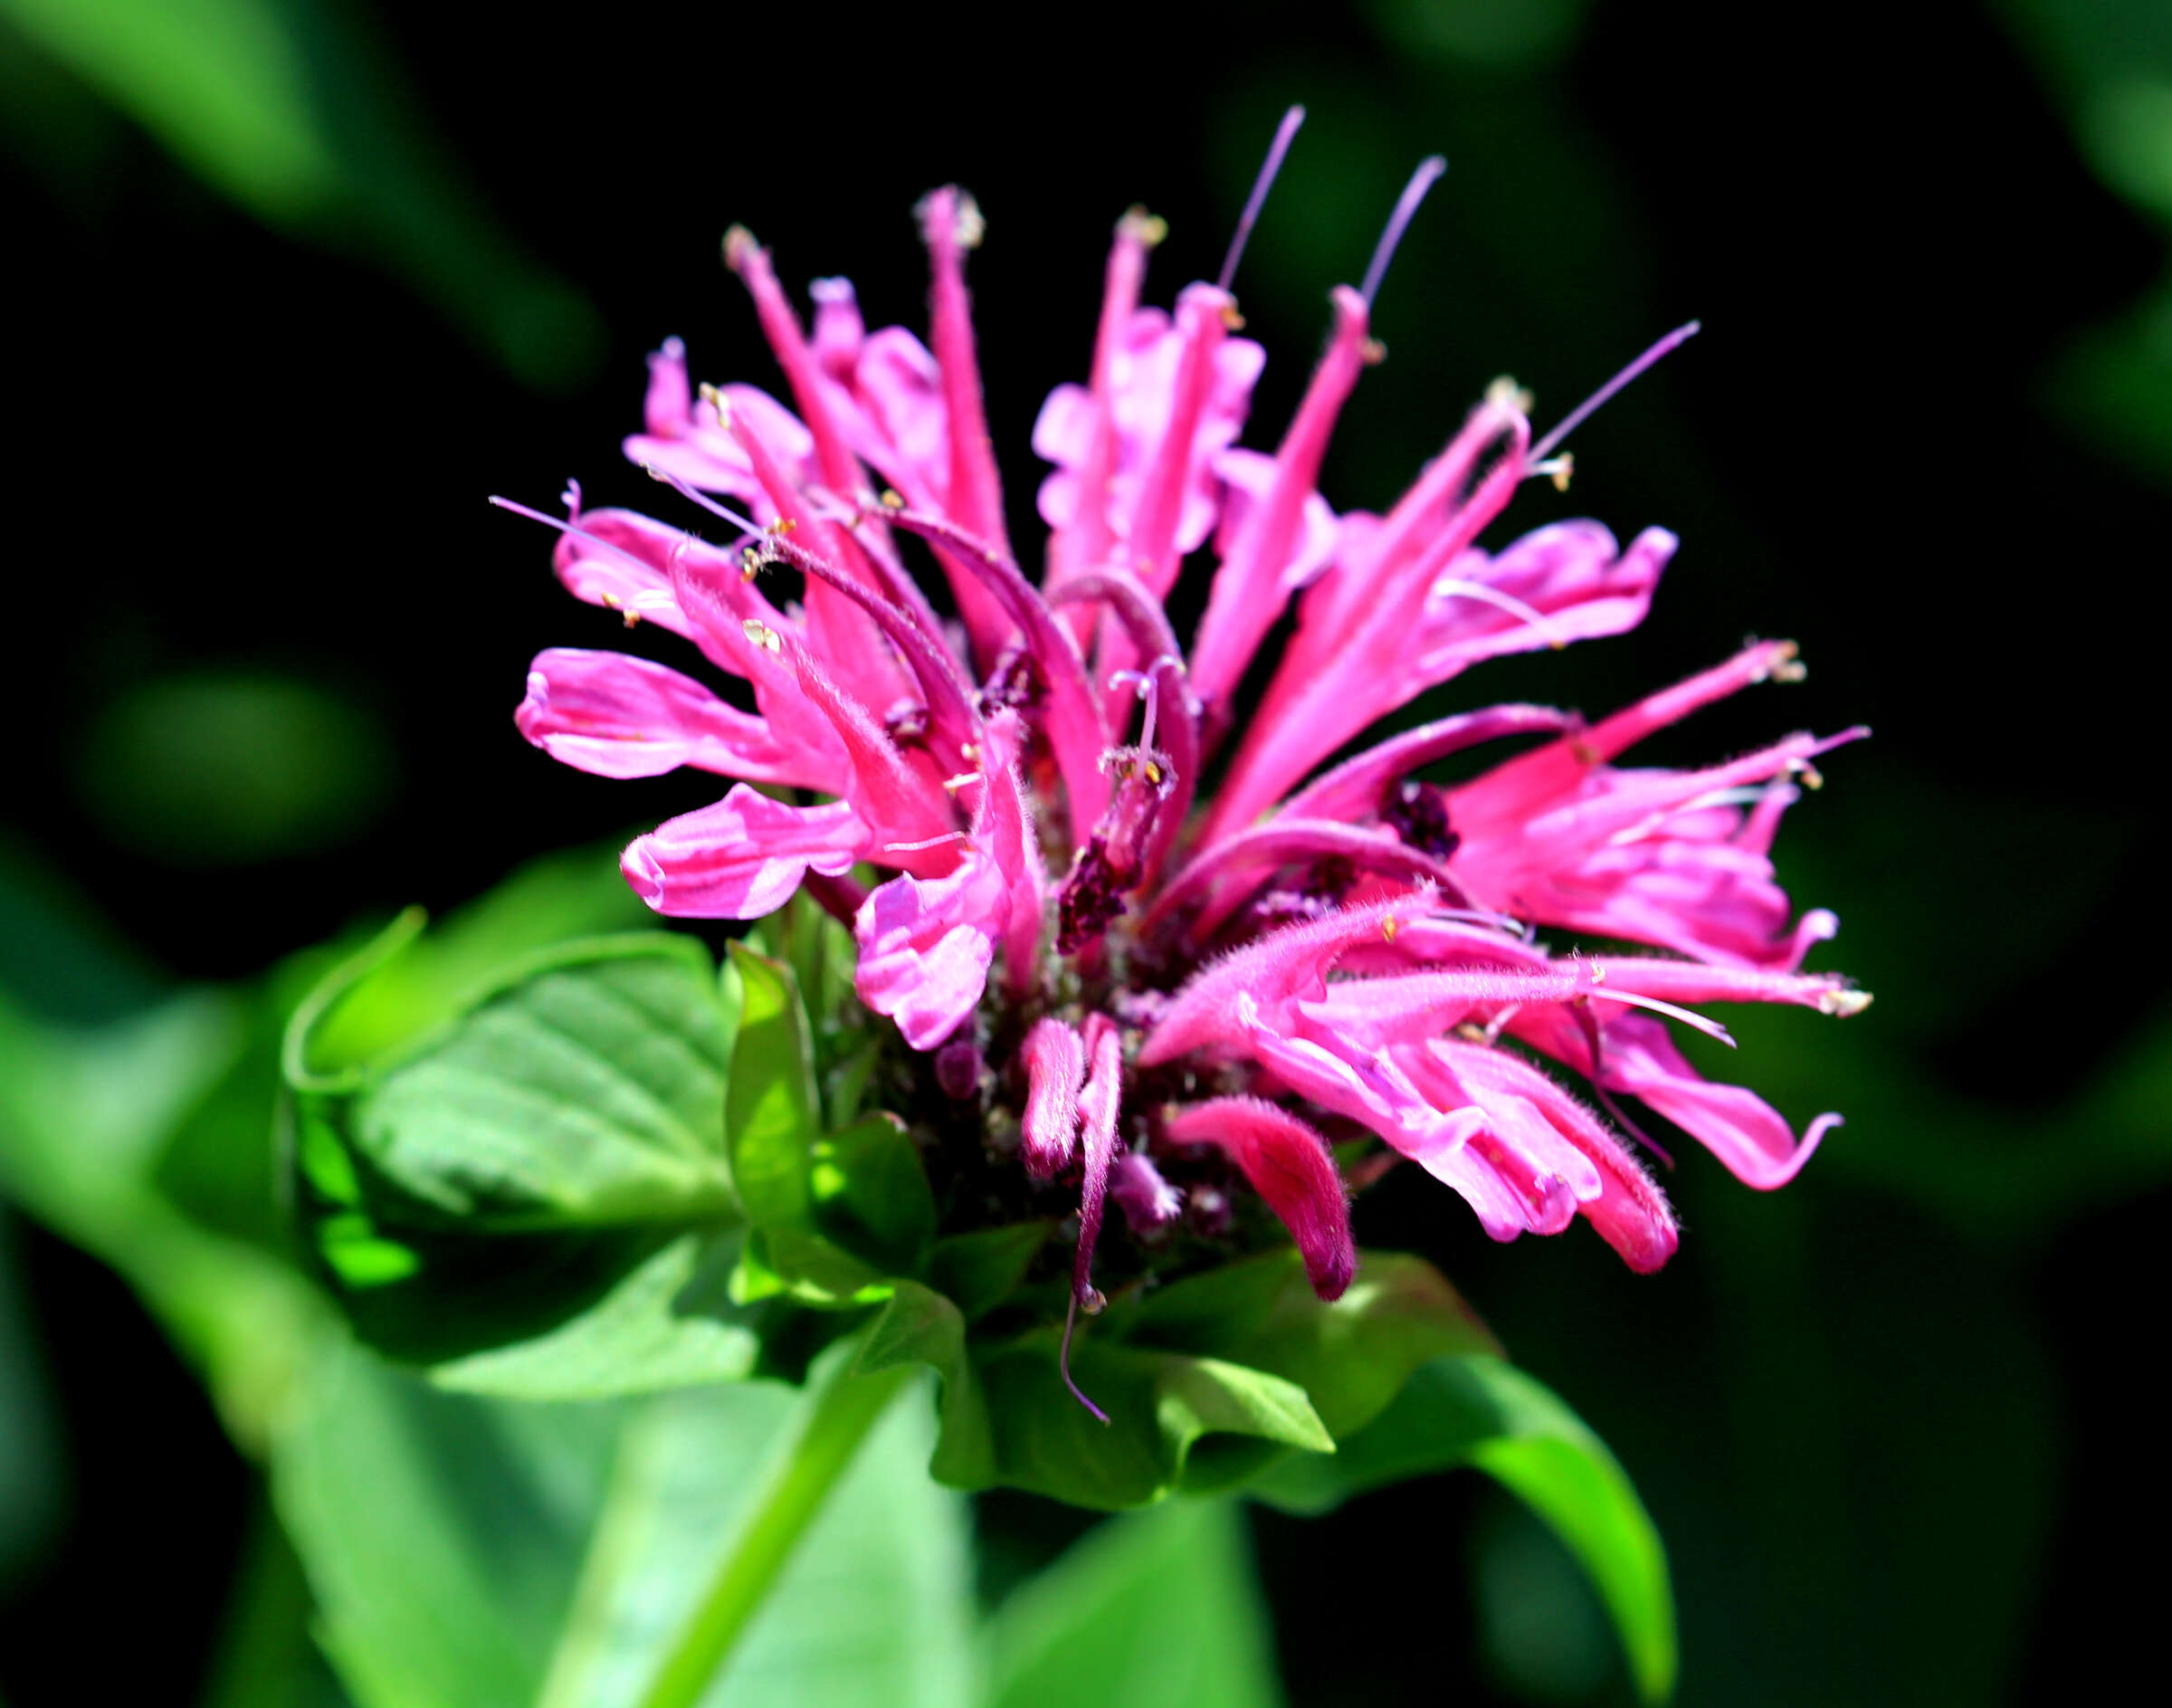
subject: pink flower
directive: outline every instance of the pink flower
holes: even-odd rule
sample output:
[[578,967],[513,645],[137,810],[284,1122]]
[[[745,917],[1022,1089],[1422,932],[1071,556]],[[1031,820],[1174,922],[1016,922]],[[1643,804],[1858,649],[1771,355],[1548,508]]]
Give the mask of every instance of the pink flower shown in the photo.
[[[1358,1259],[1329,1139],[1376,1142],[1452,1187],[1496,1239],[1586,1222],[1640,1272],[1664,1263],[1679,1236],[1620,1098],[1634,1098],[1761,1189],[1791,1179],[1839,1118],[1795,1130],[1749,1090],[1705,1081],[1674,1046],[1672,1026],[1728,1035],[1690,1005],[1763,1000],[1853,1014],[1869,998],[1802,960],[1837,924],[1822,910],[1795,916],[1769,858],[1778,823],[1824,754],[1864,732],[1796,736],[1701,770],[1622,765],[1639,740],[1724,695],[1801,675],[1792,645],[1770,642],[1596,722],[1540,705],[1483,706],[1404,731],[1320,768],[1377,721],[1488,658],[1624,633],[1644,620],[1677,540],[1655,527],[1621,542],[1596,520],[1553,522],[1490,552],[1476,542],[1532,476],[1567,477],[1555,445],[1587,412],[1695,329],[1672,334],[1536,444],[1523,393],[1497,382],[1385,516],[1335,512],[1316,487],[1330,433],[1378,348],[1370,324],[1386,259],[1439,167],[1428,161],[1399,202],[1361,289],[1337,288],[1329,339],[1296,415],[1272,452],[1237,445],[1265,352],[1242,337],[1230,282],[1265,174],[1219,281],[1186,286],[1170,313],[1139,302],[1159,224],[1136,210],[1118,224],[1087,381],[1052,393],[1034,428],[1048,574],[1037,584],[1013,557],[984,411],[964,265],[982,222],[962,192],[938,189],[919,209],[933,274],[929,336],[866,325],[849,281],[814,281],[810,333],[762,247],[736,229],[725,245],[782,371],[790,406],[750,385],[695,386],[675,339],[654,357],[635,460],[725,529],[723,545],[634,513],[567,507],[556,568],[575,595],[693,643],[727,692],[667,666],[614,654],[556,648],[537,657],[518,727],[554,759],[606,777],[649,777],[683,765],[738,779],[719,803],[669,822],[626,849],[627,878],[661,913],[753,919],[801,889],[853,926],[859,991],[954,1101],[986,1096],[1008,1113],[973,1141],[1021,1161],[1031,1188],[1077,1204],[1073,1308],[1099,1309],[1095,1250],[1111,1197],[1124,1213],[1118,1280],[1138,1274],[1180,1223],[1201,1239],[1230,1238],[1229,1193],[1253,1191],[1290,1230],[1323,1298],[1348,1286]],[[1538,741],[1453,787],[1422,775],[1443,757],[1514,736]],[[933,552],[961,618],[947,628],[904,567],[900,533]],[[1269,633],[1291,612],[1295,629],[1254,711],[1234,701]],[[1186,651],[1163,603],[1185,574],[1206,577],[1205,615]],[[796,572],[804,596],[785,607],[763,591],[771,565]],[[1580,952],[1584,938],[1648,945],[1645,956]],[[1201,799],[1200,772],[1226,747],[1221,787]]]

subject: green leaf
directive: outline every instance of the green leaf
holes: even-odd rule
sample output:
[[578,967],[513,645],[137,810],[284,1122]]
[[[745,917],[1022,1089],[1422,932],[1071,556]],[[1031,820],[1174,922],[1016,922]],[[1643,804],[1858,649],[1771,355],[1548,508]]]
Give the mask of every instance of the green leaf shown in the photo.
[[1273,1708],[1280,1700],[1269,1616],[1253,1575],[1242,1512],[1230,1502],[1174,1501],[1100,1524],[1006,1600],[988,1625],[988,1708]]
[[[519,965],[472,1009],[383,1064],[351,1064],[331,1076],[316,1072],[311,1051],[319,1022],[341,998],[346,969],[299,1011],[288,1041],[289,1131],[298,1207],[326,1278],[366,1339],[395,1356],[429,1364],[452,1361],[558,1333],[584,1312],[602,1314],[568,1333],[582,1360],[565,1379],[586,1392],[609,1369],[646,1387],[672,1367],[725,1374],[747,1364],[742,1333],[719,1323],[720,1294],[698,1312],[665,1288],[673,1264],[691,1262],[689,1233],[719,1234],[738,1220],[722,1139],[731,1042],[729,1015],[700,944],[650,933],[566,944]],[[521,1366],[540,1380],[539,1352]]]
[[935,1287],[954,1301],[968,1321],[976,1320],[1005,1301],[1021,1283],[1054,1228],[1053,1221],[1041,1220],[1000,1226],[946,1238],[936,1243],[929,1274]]
[[726,1143],[735,1183],[747,1217],[757,1226],[804,1224],[809,1214],[808,1161],[820,1124],[810,1027],[791,969],[735,942],[730,945],[730,976],[742,993],[738,1044],[725,1117]]
[[1589,1575],[1617,1627],[1641,1696],[1656,1703],[1671,1694],[1677,1666],[1674,1611],[1663,1546],[1626,1474],[1602,1442],[1552,1393],[1529,1376],[1492,1356],[1440,1358],[1418,1370],[1389,1406],[1332,1455],[1291,1455],[1253,1487],[1253,1495],[1295,1513],[1319,1513],[1366,1490],[1462,1465],[1481,1468],[1524,1500],[1556,1532]]
[[[932,1484],[923,1470],[934,1428],[927,1407],[909,1395],[891,1406],[800,1542],[704,1701],[704,1708],[851,1708],[873,1702],[910,1708],[965,1708],[975,1694],[967,1515],[961,1499]],[[634,1701],[655,1671],[661,1644],[674,1636],[734,1537],[736,1518],[791,1417],[795,1396],[765,1383],[676,1395],[652,1404],[624,1431],[608,1498],[538,1708],[609,1708]]]
[[1148,1293],[1129,1312],[1111,1312],[1113,1330],[1138,1342],[1203,1353],[1274,1373],[1303,1388],[1332,1436],[1340,1440],[1366,1426],[1395,1398],[1413,1371],[1432,1360],[1450,1354],[1498,1351],[1498,1344],[1445,1279],[1423,1259],[1395,1253],[1364,1253],[1357,1277],[1338,1300],[1325,1304],[1313,1293],[1298,1253],[1287,1248],[1221,1267]]
[[919,1275],[926,1272],[935,1243],[938,1209],[915,1144],[897,1117],[877,1112],[815,1143],[810,1156],[809,1179],[814,1223],[831,1240],[891,1275]]
[[736,1306],[726,1287],[744,1235],[735,1231],[680,1236],[631,1272],[591,1308],[534,1340],[486,1350],[435,1366],[431,1379],[443,1388],[533,1400],[593,1399],[745,1379],[762,1365],[764,1330],[775,1316],[774,1308]]
[[302,1407],[281,1434],[272,1469],[278,1510],[302,1559],[319,1613],[322,1645],[361,1708],[458,1703],[464,1708],[529,1708],[540,1686],[552,1646],[571,1604],[586,1543],[608,1482],[624,1407],[515,1407],[444,1394],[333,1340],[312,1371]]

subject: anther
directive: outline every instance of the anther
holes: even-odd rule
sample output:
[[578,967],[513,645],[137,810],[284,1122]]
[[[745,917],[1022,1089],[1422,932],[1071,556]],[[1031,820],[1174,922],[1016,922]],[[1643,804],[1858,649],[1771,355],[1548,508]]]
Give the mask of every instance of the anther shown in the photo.
[[1535,404],[1534,393],[1519,386],[1511,377],[1504,375],[1494,379],[1488,386],[1484,394],[1484,401],[1494,407],[1513,409],[1516,413],[1528,415]]
[[1382,925],[1383,937],[1386,941],[1392,944],[1395,940],[1398,931],[1398,921],[1391,914],[1383,919]]
[[1120,219],[1118,225],[1119,234],[1132,239],[1148,249],[1157,247],[1167,239],[1168,228],[1166,220],[1152,214],[1141,205],[1134,205]]
[[1545,462],[1529,465],[1526,470],[1526,478],[1544,476],[1549,478],[1557,491],[1565,492],[1568,491],[1574,468],[1573,454],[1564,453]]
[[722,241],[722,252],[725,266],[736,274],[741,272],[749,252],[758,250],[758,244],[752,233],[743,225],[735,224],[729,228]]
[[730,403],[719,388],[709,382],[701,382],[698,388],[698,396],[714,410],[720,426],[729,429],[731,418]]
[[895,511],[906,508],[906,500],[893,489],[886,488],[880,494],[880,502],[884,509]]
[[1359,358],[1367,366],[1376,366],[1385,361],[1388,353],[1387,347],[1379,339],[1367,337],[1359,347]]
[[776,630],[758,619],[744,619],[742,626],[746,638],[754,644],[775,654],[782,654],[782,637]]

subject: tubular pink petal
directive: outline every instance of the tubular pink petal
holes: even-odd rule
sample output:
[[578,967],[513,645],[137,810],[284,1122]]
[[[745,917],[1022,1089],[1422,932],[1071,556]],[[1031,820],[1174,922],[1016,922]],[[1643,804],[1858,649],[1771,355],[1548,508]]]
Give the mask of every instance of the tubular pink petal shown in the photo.
[[629,844],[622,857],[621,869],[636,893],[654,911],[672,917],[755,919],[783,906],[809,869],[833,875],[846,873],[863,854],[869,840],[869,829],[845,801],[803,808],[787,806],[739,783],[719,803],[674,818]]
[[1079,1235],[1074,1261],[1072,1296],[1075,1303],[1091,1313],[1101,1309],[1105,1302],[1091,1283],[1091,1262],[1102,1220],[1110,1169],[1113,1160],[1121,1091],[1122,1058],[1119,1031],[1106,1016],[1097,1013],[1087,1016],[1082,1035],[1090,1072],[1079,1099],[1082,1179]]
[[1099,769],[1099,756],[1107,743],[1106,730],[1075,644],[1039,592],[1001,551],[958,530],[945,520],[906,509],[892,514],[897,526],[949,548],[955,559],[967,568],[1022,632],[1049,692],[1045,730],[1071,800],[1074,825],[1092,823],[1105,806],[1109,788]]
[[1223,1047],[1240,1033],[1235,1012],[1240,996],[1268,1006],[1326,993],[1328,972],[1350,950],[1370,943],[1394,942],[1403,927],[1438,910],[1433,899],[1422,894],[1340,910],[1324,918],[1273,930],[1199,970],[1177,993],[1140,1048],[1139,1064],[1155,1066],[1192,1050]]
[[[1528,424],[1507,402],[1483,405],[1368,541],[1365,556],[1312,587],[1302,604],[1299,630],[1250,726],[1198,840],[1201,849],[1246,826],[1320,759],[1412,692],[1409,650],[1430,583],[1425,564],[1463,549],[1507,502],[1519,481]],[[1489,471],[1480,465],[1491,447],[1507,446]],[[1476,480],[1468,500],[1454,497]]]
[[1070,1164],[1078,1150],[1079,1096],[1087,1073],[1084,1041],[1077,1030],[1053,1016],[1044,1016],[1029,1030],[1020,1050],[1029,1086],[1021,1123],[1021,1158],[1030,1175],[1047,1180]]
[[[804,589],[809,644],[843,688],[873,709],[889,706],[905,691],[905,678],[881,643],[876,621],[847,595],[819,577],[809,576]],[[735,411],[727,425],[735,442],[741,447],[777,515],[779,527],[805,527],[807,537],[804,549],[879,588],[882,579],[849,536],[811,511],[752,424]]]
[[866,1007],[894,1020],[912,1049],[934,1050],[968,1019],[983,996],[996,942],[989,921],[1007,915],[1008,892],[993,859],[974,849],[947,876],[928,881],[905,874],[879,886],[868,896],[853,923],[860,953],[854,986]]
[[1115,1159],[1110,1170],[1109,1189],[1135,1235],[1148,1236],[1167,1227],[1181,1214],[1184,1199],[1182,1192],[1169,1184],[1149,1159],[1138,1151],[1128,1151]]
[[1408,773],[1469,747],[1516,735],[1552,732],[1577,726],[1574,714],[1535,705],[1506,704],[1438,720],[1396,736],[1325,773],[1288,799],[1277,816],[1358,820],[1378,816],[1386,791]]
[[624,654],[552,648],[538,655],[529,672],[527,695],[514,716],[528,740],[565,763],[596,775],[623,778],[661,775],[683,765],[751,780],[790,784],[836,792],[841,775],[830,753],[791,749],[778,740],[763,720],[729,706],[693,680],[660,664]]
[[1331,295],[1335,314],[1334,331],[1275,458],[1272,486],[1239,531],[1216,571],[1196,644],[1192,667],[1196,691],[1210,704],[1224,704],[1235,691],[1261,642],[1281,615],[1293,591],[1287,572],[1300,536],[1306,503],[1314,497],[1320,463],[1338,417],[1369,356],[1369,325],[1367,301],[1347,287],[1338,286]]
[[998,553],[1009,557],[999,474],[987,429],[963,262],[963,249],[977,245],[982,219],[971,198],[955,186],[946,186],[929,195],[917,210],[932,263],[931,339],[940,368],[949,428],[950,468],[946,495],[948,511],[966,532],[989,542]]
[[1215,1145],[1224,1151],[1287,1227],[1298,1245],[1315,1292],[1326,1302],[1339,1297],[1354,1277],[1358,1259],[1343,1185],[1323,1137],[1308,1123],[1272,1103],[1252,1097],[1227,1097],[1192,1105],[1171,1115],[1165,1130],[1171,1143]]
[[[1043,483],[1036,501],[1040,512],[1052,530],[1048,550],[1048,582],[1053,589],[1074,571],[1108,561],[1114,539],[1108,520],[1108,486],[1119,455],[1113,402],[1117,354],[1135,313],[1148,254],[1162,234],[1161,224],[1136,207],[1119,221],[1105,271],[1103,300],[1097,329],[1090,389],[1060,386],[1043,406],[1042,422],[1059,403],[1073,422],[1074,456],[1057,458],[1048,450],[1040,421],[1033,434],[1035,452],[1063,465]],[[1073,618],[1072,633],[1082,646],[1091,630],[1091,615]]]
[[726,235],[723,251],[726,266],[741,279],[753,301],[762,331],[787,380],[802,417],[812,434],[824,482],[834,492],[850,500],[865,484],[859,464],[828,405],[820,367],[806,341],[795,312],[776,276],[768,253],[742,227],[734,226]]
[[1336,860],[1408,883],[1429,883],[1439,888],[1451,904],[1462,904],[1461,886],[1440,860],[1388,835],[1335,822],[1279,818],[1228,839],[1197,856],[1166,884],[1139,925],[1144,935],[1167,929],[1194,907],[1200,910],[1185,929],[1193,940],[1204,940],[1277,868],[1293,864]]
[[849,384],[866,342],[866,329],[851,280],[836,277],[812,280],[807,290],[815,306],[810,348],[818,368],[841,385]]

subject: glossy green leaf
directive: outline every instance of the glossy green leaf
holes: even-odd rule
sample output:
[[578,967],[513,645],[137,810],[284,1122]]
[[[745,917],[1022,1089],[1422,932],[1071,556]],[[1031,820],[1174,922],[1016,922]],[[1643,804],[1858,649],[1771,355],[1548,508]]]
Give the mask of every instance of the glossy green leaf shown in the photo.
[[1021,1284],[1053,1229],[1053,1222],[1043,1220],[1001,1226],[943,1238],[934,1247],[930,1270],[931,1284],[956,1302],[967,1320],[976,1320],[1003,1302]]
[[1605,1445],[1549,1389],[1495,1357],[1465,1356],[1439,1359],[1421,1368],[1372,1424],[1343,1442],[1335,1455],[1291,1455],[1253,1487],[1255,1496],[1294,1512],[1317,1514],[1367,1489],[1463,1465],[1481,1469],[1522,1498],[1556,1532],[1593,1579],[1621,1636],[1640,1694],[1648,1702],[1669,1695],[1678,1665],[1673,1607],[1664,1549],[1628,1477]]
[[1242,1511],[1229,1502],[1181,1500],[1110,1519],[1073,1545],[1053,1566],[1014,1592],[990,1621],[987,1708],[1271,1708],[1280,1701],[1269,1616],[1253,1571]]
[[1338,1300],[1325,1304],[1313,1293],[1298,1253],[1287,1248],[1221,1267],[1148,1293],[1128,1310],[1112,1312],[1111,1330],[1138,1343],[1204,1353],[1274,1373],[1305,1389],[1329,1432],[1339,1440],[1364,1427],[1394,1399],[1414,1370],[1439,1356],[1499,1350],[1491,1336],[1444,1278],[1422,1259],[1394,1253],[1364,1253],[1357,1278]]
[[912,1283],[901,1282],[870,1331],[862,1368],[872,1370],[910,1359],[930,1363],[943,1379],[942,1431],[930,1468],[938,1480],[960,1488],[1009,1486],[1092,1508],[1116,1510],[1157,1501],[1181,1485],[1195,1449],[1223,1436],[1330,1453],[1334,1444],[1300,1388],[1269,1372],[1214,1359],[1134,1347],[1081,1334],[1071,1351],[1072,1376],[1109,1416],[1106,1425],[1089,1413],[1067,1389],[1059,1367],[1060,1330],[1053,1327],[985,1346],[968,1338],[963,1315],[950,1300]]
[[747,1217],[758,1226],[804,1224],[811,1210],[807,1176],[810,1150],[821,1126],[809,1024],[793,973],[786,965],[734,942],[730,947],[730,977],[741,992],[738,1035],[725,1118],[726,1142],[733,1175]]
[[[607,1369],[650,1387],[673,1367],[738,1374],[749,1360],[740,1332],[723,1332],[714,1312],[686,1310],[677,1293],[662,1296],[673,1264],[691,1262],[686,1234],[725,1230],[738,1221],[723,1144],[731,1022],[703,950],[690,940],[652,934],[567,944],[515,968],[499,990],[389,1062],[318,1073],[310,1055],[316,1023],[340,989],[304,1005],[288,1041],[290,1144],[298,1207],[324,1274],[366,1339],[403,1359],[440,1364],[557,1334],[585,1312],[604,1313],[571,1335],[584,1355],[565,1377],[572,1391],[588,1391]],[[624,1345],[606,1348],[598,1339],[614,1324]]]
[[924,1274],[931,1257],[937,1229],[937,1206],[916,1146],[897,1117],[877,1112],[815,1142],[810,1153],[809,1182],[814,1225],[830,1239],[889,1274],[909,1276]]

